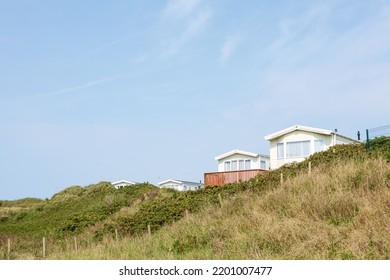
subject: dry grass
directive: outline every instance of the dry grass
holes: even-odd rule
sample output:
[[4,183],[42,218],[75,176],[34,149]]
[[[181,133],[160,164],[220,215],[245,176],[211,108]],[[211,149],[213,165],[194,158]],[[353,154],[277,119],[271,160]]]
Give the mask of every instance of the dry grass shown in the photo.
[[[249,191],[230,197],[223,197],[223,206],[210,205],[195,214],[190,214],[179,221],[152,234],[151,238],[147,235],[132,237],[121,236],[119,241],[110,236],[98,243],[93,243],[90,237],[79,240],[79,251],[75,252],[73,240],[54,245],[48,249],[48,258],[53,259],[390,259],[390,164],[382,159],[370,159],[362,161],[352,161],[341,162],[331,167],[314,166],[310,176],[304,173],[285,181],[282,186],[263,194],[255,194]],[[21,259],[37,259],[37,254],[15,252],[13,257]],[[123,215],[132,210],[125,208],[118,214]]]

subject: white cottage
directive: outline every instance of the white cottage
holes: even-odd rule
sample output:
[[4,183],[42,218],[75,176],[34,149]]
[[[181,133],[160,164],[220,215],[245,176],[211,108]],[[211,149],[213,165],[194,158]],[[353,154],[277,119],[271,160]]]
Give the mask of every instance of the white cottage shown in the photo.
[[255,153],[238,150],[233,150],[231,151],[214,158],[218,161],[218,172],[210,172],[204,174],[204,181],[206,186],[219,186],[224,185],[230,183],[234,183],[247,181],[254,177],[262,174],[270,168],[270,160],[269,156]]
[[161,188],[170,188],[175,189],[179,191],[187,191],[192,190],[194,191],[199,189],[204,188],[204,184],[203,184],[200,182],[193,182],[177,180],[169,179],[158,183],[158,187]]
[[250,170],[259,169],[266,170],[270,168],[270,158],[268,155],[264,155],[255,153],[238,150],[236,149],[223,154],[214,158],[218,161],[218,172],[222,172],[244,170]]
[[307,157],[316,152],[319,152],[328,149],[328,148],[337,144],[341,144],[360,143],[360,141],[341,135],[336,132],[329,130],[298,125],[296,125],[268,135],[264,138],[270,142],[270,159],[271,169],[274,169],[288,163],[304,161],[303,160]]
[[121,181],[112,182],[111,184],[117,189],[122,188],[126,186],[130,186],[133,185],[138,184],[137,182],[133,182],[125,180],[119,180]]

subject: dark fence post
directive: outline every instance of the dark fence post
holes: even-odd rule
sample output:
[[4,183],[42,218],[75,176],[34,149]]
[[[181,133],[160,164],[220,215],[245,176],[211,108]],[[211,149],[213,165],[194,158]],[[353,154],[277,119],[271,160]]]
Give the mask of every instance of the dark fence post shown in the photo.
[[369,131],[370,130],[366,129],[366,149],[368,150],[370,147],[369,135]]

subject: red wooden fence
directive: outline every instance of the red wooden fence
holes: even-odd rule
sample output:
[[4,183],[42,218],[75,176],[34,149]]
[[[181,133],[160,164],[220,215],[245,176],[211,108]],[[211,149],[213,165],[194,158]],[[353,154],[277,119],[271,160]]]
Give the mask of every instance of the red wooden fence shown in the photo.
[[255,169],[251,170],[245,170],[235,171],[219,172],[205,173],[204,176],[204,182],[205,186],[219,186],[230,183],[237,183],[241,181],[247,181],[255,176],[263,174],[263,173],[267,171],[260,169]]

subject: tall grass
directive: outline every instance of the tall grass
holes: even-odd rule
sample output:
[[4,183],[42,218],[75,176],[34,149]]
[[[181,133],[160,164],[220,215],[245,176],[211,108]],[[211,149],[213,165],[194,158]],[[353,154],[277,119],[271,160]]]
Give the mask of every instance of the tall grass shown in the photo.
[[[122,232],[117,241],[112,234],[105,234],[100,242],[94,240],[91,233],[78,236],[79,248],[76,254],[73,244],[73,239],[64,240],[54,239],[48,242],[48,258],[53,259],[390,259],[390,166],[388,161],[381,157],[356,158],[321,163],[314,165],[310,176],[304,168],[296,171],[294,176],[288,176],[283,185],[258,191],[249,188],[240,192],[222,193],[222,205],[213,201],[202,203],[199,209],[153,231],[151,238],[146,234],[132,234]],[[34,252],[15,248],[11,258],[24,259],[41,259],[38,248]],[[132,215],[136,210],[123,208],[123,215]],[[0,256],[5,256],[5,247],[1,243]]]

